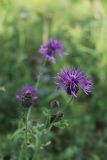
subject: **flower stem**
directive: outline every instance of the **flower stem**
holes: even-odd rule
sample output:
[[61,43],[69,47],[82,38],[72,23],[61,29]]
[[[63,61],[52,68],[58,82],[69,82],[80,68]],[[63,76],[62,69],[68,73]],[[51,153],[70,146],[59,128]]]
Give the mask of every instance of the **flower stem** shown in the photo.
[[27,153],[27,145],[28,141],[27,134],[28,130],[27,121],[27,117],[26,115],[26,119],[25,126],[26,124],[25,133],[25,159],[28,160]]
[[65,109],[61,112],[65,112],[71,103],[72,101],[73,103],[73,98],[70,98],[70,99],[67,104],[64,108]]
[[[43,74],[43,69],[42,69],[38,76],[36,84],[35,88],[36,87],[37,90],[38,88],[42,74]],[[43,67],[44,68],[46,62],[44,60]]]
[[26,119],[28,123],[28,121],[31,113],[32,107],[33,106],[30,106],[28,112],[27,111],[27,116]]
[[25,112],[24,111],[25,122],[25,126],[24,124],[25,128],[25,133],[24,138],[25,138],[21,145],[21,147],[18,160],[23,160],[21,159],[25,158],[25,160],[28,160],[27,150],[28,138],[28,123],[31,111],[31,107],[29,107],[29,109],[27,113]]
[[25,143],[26,147],[26,151],[27,149],[27,141],[28,143],[27,135],[28,129],[27,120],[27,116],[26,114],[25,126],[25,141],[26,145]]
[[26,112],[25,121],[25,159],[28,160],[27,152],[28,138],[28,126],[29,118],[31,113],[31,109],[32,107],[33,106],[29,107],[27,114]]

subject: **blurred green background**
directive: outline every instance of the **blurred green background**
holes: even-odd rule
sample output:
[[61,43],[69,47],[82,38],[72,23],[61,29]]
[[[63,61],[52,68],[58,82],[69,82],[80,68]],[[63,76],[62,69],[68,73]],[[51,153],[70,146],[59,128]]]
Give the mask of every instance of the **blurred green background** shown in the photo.
[[[52,143],[45,152],[43,160],[107,160],[107,43],[107,0],[27,0],[0,0],[0,75],[0,160],[17,160],[17,148],[13,147],[9,142],[9,138],[13,133],[16,130],[19,116],[19,106],[15,99],[15,96],[21,85],[35,85],[37,76],[43,62],[42,56],[37,51],[41,44],[49,38],[56,38],[64,43],[64,48],[66,55],[61,59],[57,58],[57,64],[55,65],[48,62],[44,68],[44,75],[42,78],[42,82],[39,88],[38,94],[40,98],[34,108],[34,117],[37,118],[39,107],[42,111],[42,106],[48,107],[50,101],[55,98],[57,93],[55,87],[53,78],[62,67],[76,67],[81,69],[94,80],[94,88],[93,92],[90,96],[86,96],[83,94],[79,95],[78,99],[73,102],[72,106],[70,106],[71,112],[69,116],[65,113],[65,119],[68,119],[71,126],[61,130],[52,140]],[[64,94],[61,100],[60,96],[58,99],[61,103],[61,105],[65,105],[68,100]]]

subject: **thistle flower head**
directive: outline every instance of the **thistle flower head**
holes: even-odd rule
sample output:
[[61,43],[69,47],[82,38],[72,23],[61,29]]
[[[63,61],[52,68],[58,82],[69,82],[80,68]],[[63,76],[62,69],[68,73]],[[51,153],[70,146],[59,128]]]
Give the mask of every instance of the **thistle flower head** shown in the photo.
[[93,87],[92,88],[92,84],[93,84],[91,79],[90,79],[81,71],[77,69],[78,70],[74,69],[63,69],[65,70],[61,70],[59,74],[56,77],[56,84],[59,90],[60,89],[64,89],[66,93],[72,96],[73,97],[77,97],[78,90],[80,89],[84,91],[87,95],[91,92]]
[[45,60],[52,61],[50,62],[55,63],[55,54],[58,54],[59,56],[63,56],[63,44],[57,40],[56,39],[52,39],[50,40],[46,43],[42,45],[41,46],[38,51],[42,54],[45,59]]
[[36,91],[33,87],[29,86],[23,86],[20,90],[18,94],[16,95],[16,99],[22,103],[20,104],[24,107],[30,107],[34,102],[37,98],[36,94],[38,93]]

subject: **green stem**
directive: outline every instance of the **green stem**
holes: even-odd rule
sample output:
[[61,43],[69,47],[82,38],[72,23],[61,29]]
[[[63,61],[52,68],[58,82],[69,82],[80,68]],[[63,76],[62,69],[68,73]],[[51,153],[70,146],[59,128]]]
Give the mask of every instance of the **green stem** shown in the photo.
[[27,123],[27,116],[26,116],[25,129],[25,135],[26,147],[27,145],[27,134],[28,130]]
[[67,104],[62,111],[63,112],[65,112],[71,103],[72,101],[73,103],[73,98],[70,98],[70,99]]
[[[23,160],[24,157],[25,157],[25,160],[28,160],[27,150],[28,138],[28,123],[31,112],[31,108],[33,107],[29,107],[29,109],[27,113],[23,115],[25,115],[25,139],[23,143],[22,142],[21,147],[18,160]],[[24,155],[25,155],[25,156],[24,156]]]
[[[27,150],[28,138],[28,117],[27,119],[28,112],[26,116],[25,127],[25,159],[28,160],[27,154]],[[29,110],[28,109],[28,111],[29,111]]]
[[[38,88],[42,74],[43,74],[43,70],[44,69],[42,69],[38,76],[36,84],[35,88],[36,87],[37,90]],[[43,68],[44,68],[46,61],[44,61],[43,66]]]
[[28,123],[28,121],[31,113],[32,107],[33,106],[30,106],[28,110],[26,119]]
[[28,129],[28,123],[31,112],[31,108],[33,107],[29,107],[28,111],[26,115],[25,128],[25,135],[26,133],[25,137],[26,141],[26,146],[28,142],[28,135],[27,137]]
[[19,156],[18,160],[22,160],[23,159],[23,155],[24,145],[24,141],[21,145],[21,150],[20,148]]

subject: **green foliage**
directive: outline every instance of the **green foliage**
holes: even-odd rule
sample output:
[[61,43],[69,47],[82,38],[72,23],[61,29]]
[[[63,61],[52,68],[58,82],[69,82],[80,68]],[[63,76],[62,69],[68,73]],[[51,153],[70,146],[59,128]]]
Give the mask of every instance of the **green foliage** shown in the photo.
[[[11,140],[13,133],[17,127],[18,119],[19,119],[20,107],[15,100],[15,96],[20,87],[27,84],[31,85],[35,85],[35,80],[40,70],[43,63],[43,59],[37,50],[43,41],[47,39],[47,37],[52,38],[56,38],[63,42],[66,55],[61,59],[57,57],[57,64],[53,65],[48,62],[44,68],[44,72],[41,83],[39,86],[38,96],[38,100],[33,109],[32,115],[32,119],[36,119],[38,122],[40,115],[42,120],[44,121],[42,114],[48,115],[49,102],[55,98],[59,100],[60,104],[59,108],[62,110],[69,100],[69,97],[61,93],[62,94],[57,93],[54,83],[54,77],[59,69],[65,67],[70,67],[74,66],[82,69],[91,76],[94,82],[94,89],[92,95],[86,97],[80,93],[79,98],[71,103],[66,110],[63,123],[58,122],[53,130],[52,135],[48,135],[51,140],[43,142],[40,146],[40,157],[51,160],[107,160],[107,106],[107,63],[107,47],[106,43],[107,37],[106,35],[107,31],[106,15],[107,9],[107,4],[106,0],[57,0],[52,1],[46,0],[43,4],[43,0],[27,0],[22,1],[18,0],[14,1],[10,0],[0,0],[0,47],[1,45],[0,54],[0,69],[1,67],[0,76],[0,131],[1,129],[0,140],[1,144],[0,149],[0,160],[7,156],[13,160],[17,160],[18,153],[18,146],[13,140],[13,144]],[[39,143],[38,140],[42,137],[42,133],[38,132],[33,139],[34,144],[28,146],[32,148]],[[14,135],[14,139],[16,136],[16,142],[20,137],[21,130],[18,130]],[[36,132],[42,128],[41,124],[33,127]],[[28,153],[32,155],[32,150]],[[63,129],[58,129],[57,127],[61,128]]]

